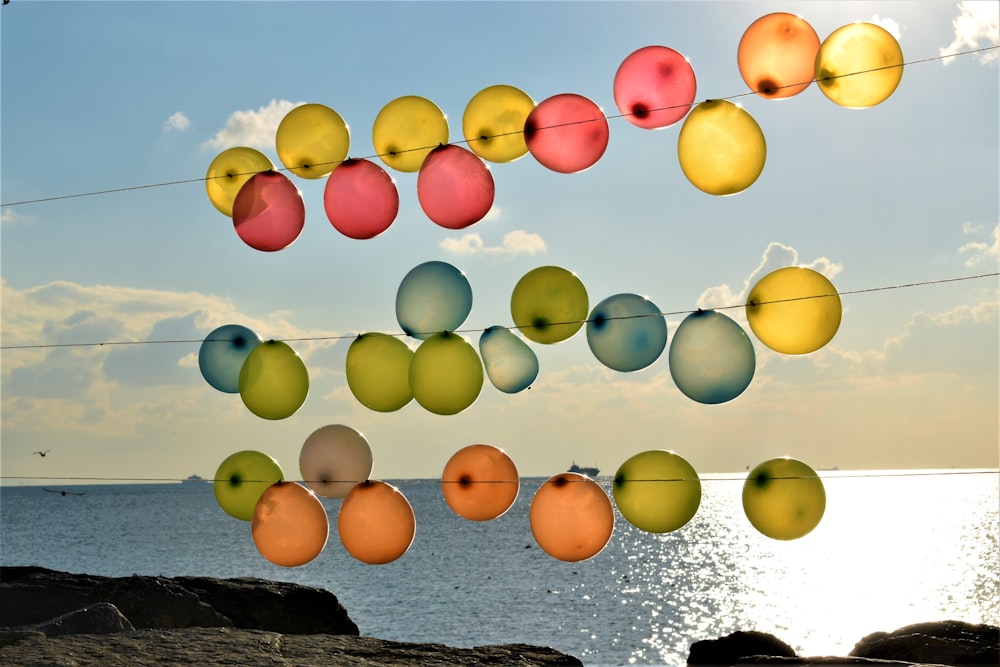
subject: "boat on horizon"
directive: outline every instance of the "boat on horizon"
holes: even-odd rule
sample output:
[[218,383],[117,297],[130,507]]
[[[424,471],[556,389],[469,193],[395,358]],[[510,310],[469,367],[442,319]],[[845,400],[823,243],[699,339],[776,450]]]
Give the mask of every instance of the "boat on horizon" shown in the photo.
[[191,483],[204,482],[207,480],[198,475],[194,474],[180,481],[183,483]]
[[598,468],[594,467],[582,467],[577,465],[574,461],[567,472],[582,474],[592,478],[596,478],[600,472]]

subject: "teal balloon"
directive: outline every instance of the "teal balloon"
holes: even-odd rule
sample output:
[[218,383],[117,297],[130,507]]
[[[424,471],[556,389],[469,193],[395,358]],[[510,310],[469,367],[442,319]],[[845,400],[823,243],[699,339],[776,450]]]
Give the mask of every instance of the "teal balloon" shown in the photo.
[[507,393],[518,393],[531,385],[537,377],[539,366],[537,357],[532,349],[519,337],[504,327],[493,326],[486,329],[481,335],[479,342],[480,353],[487,375],[494,386],[501,391]]
[[226,393],[239,393],[239,377],[242,366],[247,357],[262,340],[255,332],[241,325],[231,324],[219,327],[211,332],[202,343],[199,352],[199,368],[204,378],[213,388]]
[[676,386],[689,398],[705,404],[717,404],[729,401],[740,395],[750,383],[755,371],[755,354],[752,342],[742,327],[730,318],[713,310],[699,310],[686,317],[675,332],[668,355],[670,371]]
[[589,316],[587,324],[587,340],[593,354],[601,363],[616,371],[627,372],[639,370],[653,364],[665,349],[667,341],[667,327],[665,319],[656,306],[647,298],[633,294],[625,293],[608,297],[596,305]]
[[438,261],[430,261],[419,265],[409,271],[401,282],[396,295],[396,315],[402,330],[411,337],[424,340],[436,333],[455,331],[467,319],[472,307],[472,288],[464,273],[449,263]]

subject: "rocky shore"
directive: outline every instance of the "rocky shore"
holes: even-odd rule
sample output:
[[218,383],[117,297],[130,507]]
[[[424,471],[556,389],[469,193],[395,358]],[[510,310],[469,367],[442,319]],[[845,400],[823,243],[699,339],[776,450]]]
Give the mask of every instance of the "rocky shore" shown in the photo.
[[[440,644],[395,642],[363,636],[333,592],[309,587],[251,578],[163,577],[138,576],[115,578],[57,572],[39,567],[0,567],[0,663],[6,666],[125,667],[199,665],[207,667],[227,665],[298,666],[357,665],[367,667],[388,667],[478,665],[528,666],[583,665],[577,658],[546,647],[515,644],[460,649]],[[878,632],[861,639],[848,657],[802,657],[775,636],[758,632],[741,632],[692,644],[687,664],[721,667],[736,665],[990,665],[1000,665],[1000,628],[951,620],[909,626],[892,632]]]

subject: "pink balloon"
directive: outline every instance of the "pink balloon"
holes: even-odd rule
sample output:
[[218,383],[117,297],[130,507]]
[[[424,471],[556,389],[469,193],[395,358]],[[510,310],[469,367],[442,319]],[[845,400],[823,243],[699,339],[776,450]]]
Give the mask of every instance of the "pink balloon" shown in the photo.
[[552,170],[563,173],[574,173],[585,170],[597,162],[606,150],[609,139],[609,127],[603,112],[594,102],[578,94],[566,93],[548,98],[537,105],[529,114],[525,122],[524,135],[529,150],[539,163]]
[[614,78],[613,91],[617,107],[630,123],[646,129],[657,129],[670,126],[682,119],[690,110],[696,94],[696,77],[687,57],[665,46],[648,46],[639,49],[626,57],[619,67]]
[[305,208],[301,194],[293,183],[283,174],[273,171],[266,171],[255,174],[241,187],[233,202],[233,221],[236,232],[245,243],[254,249],[271,252],[283,249],[295,241],[303,229],[305,220]]
[[333,227],[346,236],[356,239],[370,239],[384,232],[395,220],[399,207],[399,197],[397,188],[391,177],[378,165],[365,159],[348,159],[334,169],[329,176],[324,190],[324,206],[327,216]]
[[480,157],[467,149],[454,145],[442,145],[432,150],[425,159],[420,168],[417,181],[417,193],[420,204],[426,215],[436,224],[449,229],[463,229],[481,220],[492,207],[495,194],[495,185],[491,172]]

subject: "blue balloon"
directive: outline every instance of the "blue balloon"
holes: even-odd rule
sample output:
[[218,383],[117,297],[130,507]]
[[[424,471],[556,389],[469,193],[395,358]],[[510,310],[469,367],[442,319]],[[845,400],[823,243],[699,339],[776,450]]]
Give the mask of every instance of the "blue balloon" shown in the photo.
[[597,304],[591,313],[587,325],[587,338],[591,351],[601,363],[616,371],[627,372],[639,370],[653,364],[665,350],[667,339],[667,327],[665,319],[656,306],[647,297],[626,293],[609,297]]
[[202,343],[199,352],[199,367],[203,376],[212,387],[226,393],[239,393],[239,378],[241,369],[246,358],[262,340],[255,332],[241,325],[231,324],[219,327],[210,333]]
[[479,342],[480,352],[488,378],[496,388],[505,393],[517,393],[530,386],[537,377],[539,366],[537,357],[532,349],[519,337],[504,327],[493,326],[486,329],[481,335]]
[[423,340],[436,333],[453,332],[467,319],[472,307],[472,290],[469,281],[460,270],[448,263],[439,261],[429,261],[414,267],[401,281],[396,297],[396,315],[402,330],[409,336]]
[[674,335],[668,357],[671,374],[677,387],[692,400],[707,404],[717,404],[729,401],[740,395],[750,383],[755,371],[755,354],[752,342],[742,327],[727,316],[711,310],[700,310],[689,315],[682,321]]

